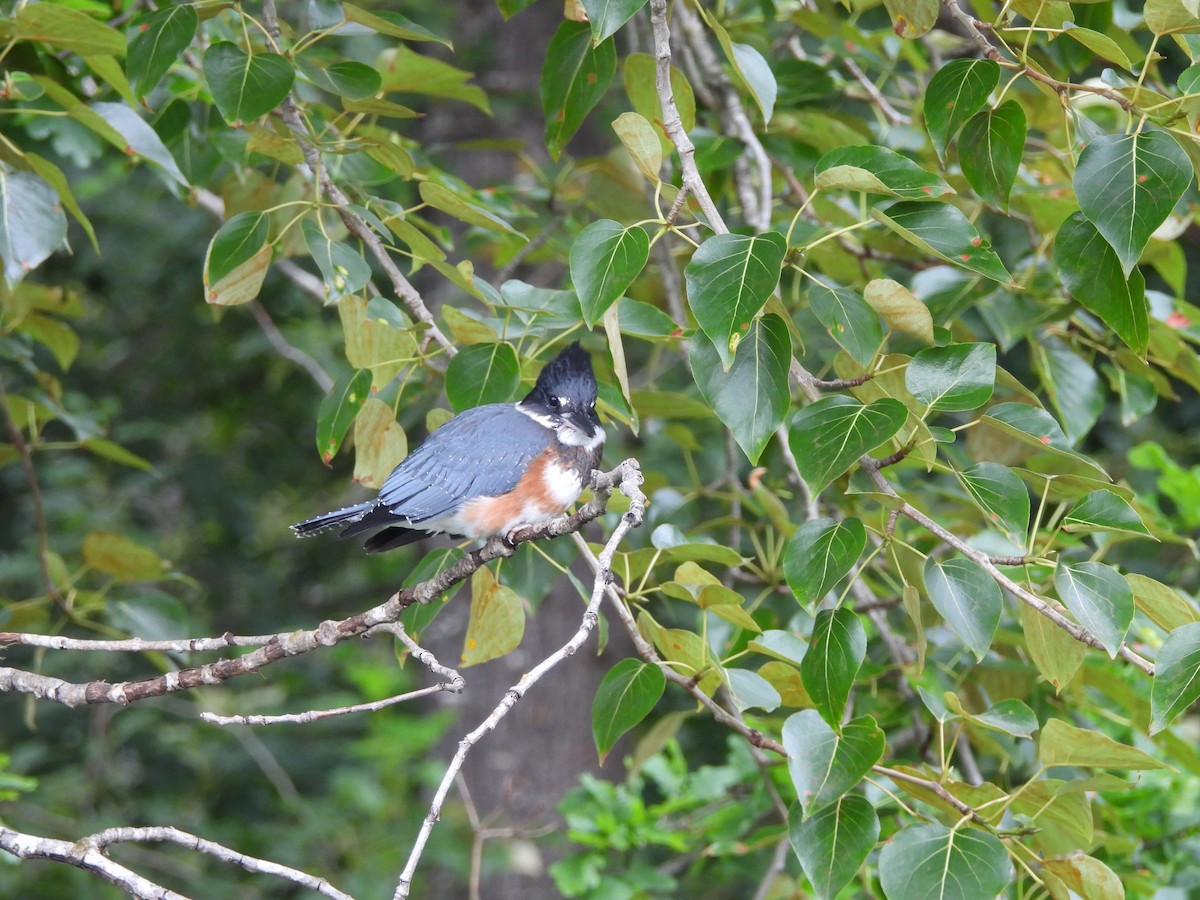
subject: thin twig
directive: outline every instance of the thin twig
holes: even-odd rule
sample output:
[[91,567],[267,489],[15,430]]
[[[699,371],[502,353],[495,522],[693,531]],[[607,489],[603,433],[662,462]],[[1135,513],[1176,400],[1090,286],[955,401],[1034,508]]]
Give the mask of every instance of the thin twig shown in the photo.
[[592,594],[578,630],[560,649],[542,661],[505,692],[503,698],[479,726],[463,738],[436,791],[428,813],[415,839],[407,862],[400,876],[394,894],[394,900],[403,900],[408,897],[413,877],[430,835],[440,816],[441,808],[457,774],[461,769],[471,748],[490,732],[543,676],[582,647],[598,621],[598,610],[612,576],[611,565],[616,548],[630,530],[640,525],[644,517],[646,499],[641,490],[642,474],[636,460],[626,460],[617,469],[622,473],[619,488],[629,500],[629,509],[622,517],[600,553],[593,583]]

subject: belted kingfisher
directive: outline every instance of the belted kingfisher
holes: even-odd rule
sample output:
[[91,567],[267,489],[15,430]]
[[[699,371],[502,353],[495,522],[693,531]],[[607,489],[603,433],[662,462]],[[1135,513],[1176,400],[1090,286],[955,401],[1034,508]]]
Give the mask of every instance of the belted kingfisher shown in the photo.
[[397,466],[386,479],[376,499],[321,515],[291,526],[297,537],[307,537],[343,525],[342,537],[377,531],[363,544],[366,552],[379,552],[409,544],[429,534],[445,533],[451,536],[477,539],[509,534],[520,527],[539,524],[566,510],[579,496],[600,461],[605,435],[596,412],[597,386],[589,355],[574,342],[544,367],[530,393],[517,403],[495,403],[469,409],[444,423]]

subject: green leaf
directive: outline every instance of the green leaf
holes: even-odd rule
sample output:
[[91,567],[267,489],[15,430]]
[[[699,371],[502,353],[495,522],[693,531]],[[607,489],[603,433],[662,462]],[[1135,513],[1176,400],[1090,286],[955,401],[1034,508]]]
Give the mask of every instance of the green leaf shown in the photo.
[[862,522],[853,516],[840,521],[827,518],[811,519],[797,528],[785,547],[783,561],[785,579],[801,605],[808,608],[821,601],[830,590],[848,574],[865,549],[866,533]]
[[1024,110],[1016,100],[1008,100],[995,109],[980,111],[964,125],[959,141],[959,156],[964,176],[978,194],[985,200],[1007,211],[1010,195],[1025,146],[1026,120]]
[[227,41],[212,44],[203,57],[203,71],[218,109],[226,121],[233,125],[258,118],[278,106],[288,94],[294,79],[294,71],[286,57],[271,53],[249,54],[236,44]]
[[885,743],[884,733],[870,716],[859,717],[843,726],[840,735],[830,727],[816,710],[808,709],[791,715],[784,723],[781,738],[788,755],[788,769],[805,818],[841,797],[860,782],[882,755]]
[[369,12],[353,4],[342,2],[342,10],[347,20],[371,29],[379,34],[398,38],[402,40],[436,42],[453,49],[451,42],[420,25],[395,12],[380,10]]
[[157,165],[176,183],[186,187],[189,183],[172,156],[154,129],[140,117],[136,111],[122,103],[94,102],[90,107],[124,138],[126,145],[124,149],[127,154],[142,157]]
[[900,201],[884,210],[872,208],[871,215],[915,246],[941,259],[1011,287],[1016,287],[1003,263],[962,212],[950,204],[913,201]]
[[697,249],[684,271],[689,303],[701,328],[716,347],[725,371],[731,367],[739,343],[749,332],[753,318],[768,300],[778,283],[786,245],[784,237],[775,231],[753,236],[722,234],[711,236]]
[[210,242],[205,262],[204,281],[206,285],[215,284],[240,265],[254,257],[267,242],[269,227],[269,217],[265,212],[243,212],[225,221]]
[[1071,533],[1082,533],[1098,531],[1120,532],[1145,536],[1150,536],[1139,515],[1126,500],[1110,491],[1098,490],[1089,493],[1078,501],[1068,512],[1062,521],[1062,530]]
[[82,551],[85,562],[93,568],[113,577],[120,582],[131,582],[155,580],[162,576],[166,568],[164,561],[153,550],[119,534],[104,532],[91,532],[84,540]]
[[1059,228],[1055,239],[1054,260],[1064,287],[1080,304],[1100,318],[1136,353],[1144,356],[1148,343],[1148,316],[1145,295],[1145,281],[1140,271],[1125,273],[1116,252],[1084,214],[1077,212],[1068,217]]
[[[642,53],[630,53],[623,61],[623,83],[634,112],[653,125],[664,152],[668,152],[674,147],[661,126],[662,113],[655,85],[657,64],[653,55]],[[670,82],[684,131],[690,133],[696,124],[696,105],[693,91],[686,77],[678,68],[670,66]]]
[[1147,0],[1142,11],[1146,26],[1156,35],[1194,33],[1200,31],[1200,21],[1193,3],[1190,9],[1184,0]]
[[924,113],[927,127],[939,156],[944,159],[947,148],[965,122],[984,107],[991,92],[999,82],[1000,68],[995,61],[974,59],[956,59],[941,67],[931,78],[925,92]]
[[339,380],[322,400],[319,408],[316,437],[318,453],[327,466],[337,453],[347,432],[370,394],[373,374],[367,369],[360,369]]
[[541,75],[541,97],[545,123],[545,140],[552,159],[557,160],[588,114],[599,102],[610,85],[616,71],[616,52],[611,40],[594,47],[591,31],[586,23],[564,21],[559,26],[547,49]]
[[999,586],[983,569],[968,559],[957,557],[941,562],[930,556],[926,561],[924,571],[926,589],[932,603],[950,627],[981,661],[987,653],[998,626],[1003,604],[1003,596]]
[[696,335],[691,343],[689,360],[694,378],[705,400],[730,431],[752,464],[756,464],[776,429],[782,424],[790,403],[789,366],[791,359],[791,342],[786,323],[778,316],[769,314],[754,321],[753,326],[738,348],[731,367],[723,372],[717,348],[702,335]]
[[582,0],[582,4],[587,13],[594,45],[598,45],[615,33],[637,12],[645,5],[646,0]]
[[814,281],[809,290],[809,302],[814,315],[826,328],[833,339],[857,362],[864,367],[869,365],[882,344],[883,332],[879,316],[858,293],[829,281]]
[[1068,442],[1074,445],[1083,439],[1096,423],[1104,409],[1105,395],[1099,376],[1092,364],[1079,355],[1064,340],[1044,335],[1040,340],[1031,343],[1030,348],[1043,383],[1063,423]]
[[465,636],[460,665],[465,667],[479,664],[505,655],[518,646],[523,635],[525,621],[524,600],[510,588],[499,583],[489,568],[477,569],[471,580],[472,599],[470,617]]
[[296,59],[300,70],[309,80],[322,89],[351,101],[358,101],[373,97],[382,89],[382,78],[374,68],[364,63],[351,60],[344,60],[325,65],[311,54],[303,54]]
[[1096,562],[1086,562],[1068,565],[1061,563],[1055,568],[1054,583],[1060,598],[1081,624],[1100,641],[1114,659],[1132,622],[1135,609],[1133,594],[1127,582],[1112,567]]
[[1172,630],[1159,649],[1155,662],[1155,673],[1151,691],[1151,719],[1149,728],[1150,734],[1155,734],[1168,726],[1200,697],[1200,622],[1193,622]]
[[0,162],[0,255],[3,259],[5,281],[10,288],[14,286],[62,245],[66,238],[67,222],[54,187],[44,179],[32,173],[15,171]]
[[1143,575],[1131,573],[1124,576],[1133,593],[1136,606],[1158,626],[1168,633],[1189,623],[1200,622],[1200,615],[1193,603],[1174,588]]
[[639,169],[646,177],[656,184],[661,181],[659,174],[663,161],[663,152],[659,133],[647,119],[635,112],[626,112],[617,117],[612,124],[613,129]]
[[821,610],[817,615],[810,640],[809,649],[800,665],[801,676],[805,687],[823,718],[834,728],[840,727],[852,686],[865,658],[867,646],[865,630],[858,616],[852,609],[841,607],[833,610]]
[[1038,670],[1059,694],[1069,684],[1082,663],[1088,647],[1076,640],[1044,616],[1022,602],[1019,606],[1020,625],[1030,656]]
[[902,402],[891,398],[883,398],[865,406],[851,397],[836,395],[824,398],[808,406],[796,414],[789,429],[789,443],[802,475],[814,494],[819,493],[863,455],[890,440],[905,423],[908,413]]
[[921,37],[930,31],[936,23],[941,6],[936,0],[885,0],[884,5],[893,20],[893,29],[898,36],[910,40]]
[[1086,47],[1104,60],[1116,63],[1129,72],[1134,71],[1133,64],[1115,40],[1101,33],[1088,28],[1081,27],[1068,22],[1064,24],[1064,34]]
[[[725,671],[730,683],[730,692],[739,711],[756,708],[769,712],[776,710],[783,703],[780,693],[768,680],[758,673],[738,668],[730,668]],[[748,616],[743,609],[726,605],[713,607],[713,612],[721,616],[723,611],[735,611]]]
[[485,344],[481,343],[460,348],[459,352],[452,358],[446,372],[445,389],[452,408],[457,412],[476,406],[488,403],[510,401],[520,386],[520,371],[519,362],[515,349],[508,343]]
[[1019,546],[1024,546],[1030,515],[1030,502],[1028,490],[1023,481],[1007,467],[991,462],[979,463],[960,473],[960,477],[969,495],[986,514],[991,522],[1013,543]]
[[1106,135],[1088,142],[1080,155],[1073,181],[1081,210],[1115,251],[1126,278],[1131,273],[1152,233],[1166,218],[1191,183],[1193,171],[1187,155],[1168,133],[1152,129],[1125,135]]
[[825,154],[817,161],[814,171],[816,187],[823,190],[842,189],[893,196],[903,199],[921,199],[934,198],[954,192],[940,177],[923,169],[913,161],[885,147],[867,145],[840,147]]
[[651,339],[670,336],[679,330],[675,322],[664,312],[656,307],[644,302],[624,297],[618,303],[620,329],[623,334]]
[[82,11],[61,3],[32,3],[21,8],[13,21],[14,28],[11,35],[13,39],[46,44],[87,57],[92,55],[123,56],[126,51],[126,41],[120,32],[98,21]]
[[763,116],[764,123],[769,122],[772,117],[778,90],[775,78],[765,58],[754,48],[745,44],[730,42],[730,47],[735,67],[749,88]]
[[1073,726],[1060,719],[1052,718],[1045,723],[1040,734],[1038,759],[1045,766],[1069,766],[1113,768],[1135,770],[1171,768],[1166,764],[1135,748],[1118,742],[1098,731]]
[[371,275],[370,267],[361,254],[346,244],[330,241],[316,222],[306,218],[302,224],[302,232],[310,254],[320,270],[325,287],[326,302],[332,302],[348,294],[358,293],[369,282]]
[[1102,476],[1107,477],[1098,464],[1072,449],[1057,421],[1045,409],[1018,402],[1007,402],[989,407],[983,419],[1008,435],[1044,452],[1077,462],[1083,462]]
[[376,65],[383,78],[383,91],[388,92],[410,93],[456,100],[469,104],[490,116],[491,110],[487,95],[480,87],[468,83],[473,76],[470,72],[459,69],[433,57],[418,53],[402,44],[382,52]]
[[135,27],[136,34],[129,43],[126,61],[126,72],[133,89],[140,97],[150,93],[159,83],[168,70],[191,44],[198,26],[198,15],[192,4],[169,5],[154,13]]
[[503,232],[525,239],[525,235],[497,215],[449,188],[431,181],[421,181],[418,188],[422,201],[431,206],[463,222],[495,232]]
[[594,327],[608,308],[620,298],[641,272],[647,261],[649,252],[649,237],[641,226],[624,227],[612,220],[603,219],[590,224],[580,232],[570,250],[569,263],[572,282],[579,296],[584,318],[589,327]]
[[652,710],[664,692],[666,681],[660,667],[633,659],[623,659],[605,675],[597,689],[592,711],[592,729],[601,765],[613,746],[620,737],[641,722]]
[[968,713],[963,707],[957,695],[947,691],[943,698],[947,708],[973,723],[986,728],[1018,737],[1031,739],[1033,735],[1040,727],[1036,716],[1030,708],[1020,700],[1012,699],[1000,701],[985,711],[977,714]]
[[996,373],[996,347],[989,343],[962,343],[930,348],[920,351],[909,364],[905,373],[906,386],[916,399],[931,410],[944,411],[963,411],[979,408],[991,398],[994,389]]
[[804,820],[800,804],[793,805],[789,813],[789,839],[797,858],[818,896],[831,900],[853,879],[878,840],[880,829],[878,817],[870,801],[858,794],[847,794]]
[[994,898],[1003,891],[1012,879],[1012,868],[1003,844],[996,836],[965,827],[952,829],[938,823],[904,827],[884,846],[879,859],[880,883],[888,900],[923,900],[927,898]]

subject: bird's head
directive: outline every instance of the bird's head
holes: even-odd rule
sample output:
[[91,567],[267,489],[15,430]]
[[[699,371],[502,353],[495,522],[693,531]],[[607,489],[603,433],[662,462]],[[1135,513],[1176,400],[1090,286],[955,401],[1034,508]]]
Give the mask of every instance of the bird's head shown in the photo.
[[547,426],[554,429],[563,443],[573,446],[596,447],[604,441],[604,433],[596,411],[597,385],[589,355],[576,342],[567,347],[543,368],[533,389],[520,403],[524,410]]

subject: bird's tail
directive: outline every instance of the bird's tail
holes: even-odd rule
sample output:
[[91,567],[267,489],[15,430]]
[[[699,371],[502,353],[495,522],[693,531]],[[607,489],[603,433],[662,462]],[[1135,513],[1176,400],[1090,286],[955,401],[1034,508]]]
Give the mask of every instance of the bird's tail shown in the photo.
[[290,526],[297,537],[306,537],[318,534],[335,527],[356,522],[363,518],[373,507],[373,502],[365,502],[357,505],[335,510]]

